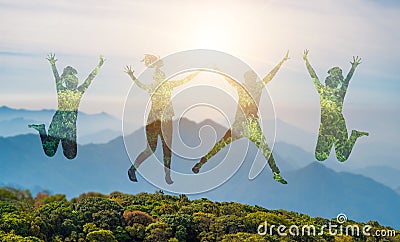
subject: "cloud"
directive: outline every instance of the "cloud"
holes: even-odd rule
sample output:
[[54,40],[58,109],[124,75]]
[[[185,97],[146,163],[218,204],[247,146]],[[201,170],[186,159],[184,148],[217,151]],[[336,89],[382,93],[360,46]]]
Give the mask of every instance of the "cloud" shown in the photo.
[[[124,96],[130,83],[122,71],[123,65],[132,64],[138,74],[145,67],[139,61],[145,53],[152,53],[164,56],[177,51],[195,48],[209,48],[221,50],[239,57],[253,66],[260,75],[264,77],[283,56],[287,49],[291,49],[291,60],[286,64],[270,87],[275,100],[285,104],[314,102],[313,96],[307,95],[314,92],[301,57],[302,51],[306,48],[310,48],[310,61],[323,80],[329,67],[340,66],[345,72],[350,66],[349,61],[353,55],[360,55],[364,61],[357,71],[350,87],[361,94],[366,86],[379,100],[399,100],[393,90],[400,90],[400,83],[397,79],[400,73],[397,63],[400,55],[397,45],[400,33],[397,29],[400,21],[399,6],[390,1],[353,0],[337,1],[332,0],[299,2],[295,0],[283,1],[254,1],[247,3],[240,1],[160,1],[132,1],[124,0],[116,2],[106,1],[52,1],[48,0],[30,1],[6,1],[0,3],[0,31],[2,35],[0,42],[0,62],[3,69],[0,75],[1,85],[8,86],[0,89],[0,95],[7,93],[22,93],[40,92],[51,95],[54,90],[48,64],[44,58],[48,52],[56,52],[59,59],[59,69],[68,64],[77,68],[82,79],[93,68],[100,53],[105,55],[107,60],[88,95],[109,96],[117,97]],[[370,102],[367,97],[358,96],[365,102]],[[31,81],[27,88],[23,88],[27,80]],[[14,84],[8,84],[5,80],[12,80]]]

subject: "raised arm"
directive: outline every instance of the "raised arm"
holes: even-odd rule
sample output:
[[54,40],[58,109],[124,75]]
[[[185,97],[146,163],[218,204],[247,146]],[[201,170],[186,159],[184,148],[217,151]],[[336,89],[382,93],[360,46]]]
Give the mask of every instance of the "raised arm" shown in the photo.
[[50,62],[52,69],[54,77],[55,77],[56,85],[57,90],[61,90],[63,88],[61,79],[60,77],[57,69],[55,63],[58,60],[56,59],[55,58],[55,54],[50,53],[46,59]]
[[150,91],[151,87],[151,85],[148,85],[144,84],[137,79],[134,75],[134,71],[133,71],[132,67],[128,66],[126,66],[125,71],[130,77],[135,84],[140,88],[147,91]]
[[218,72],[216,73],[222,75],[233,88],[237,89],[242,87],[242,85],[237,82],[229,76],[222,72],[221,71],[218,67],[214,67],[213,69]]
[[285,56],[272,70],[262,81],[263,86],[267,85],[266,84],[272,80],[272,79],[276,74],[279,70],[282,64],[289,59],[289,52],[288,50]]
[[356,68],[360,63],[361,65],[361,58],[357,57],[359,56],[355,57],[353,55],[353,60],[350,62],[352,66],[343,83],[341,87],[342,92],[346,93],[350,80],[352,77]]
[[83,93],[84,93],[90,85],[92,81],[95,77],[99,71],[100,67],[103,65],[104,61],[104,57],[101,55],[100,54],[100,59],[99,63],[96,67],[89,75],[84,82],[77,89]]
[[318,77],[309,62],[308,57],[309,50],[305,50],[303,54],[303,59],[305,60],[307,69],[309,73],[312,78],[314,84],[319,94],[321,92],[324,87],[322,83],[320,82]]
[[243,88],[241,84],[240,84],[230,77],[222,73],[221,74],[233,88],[237,89],[239,88]]
[[196,72],[191,74],[187,76],[183,79],[179,80],[176,80],[170,81],[174,87],[176,87],[184,84],[190,81],[202,71],[196,71]]

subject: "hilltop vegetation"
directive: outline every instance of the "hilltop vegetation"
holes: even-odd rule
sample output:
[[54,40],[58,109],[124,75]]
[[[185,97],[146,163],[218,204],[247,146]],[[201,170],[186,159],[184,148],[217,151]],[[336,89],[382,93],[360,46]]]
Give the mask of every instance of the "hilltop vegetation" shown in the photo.
[[[50,195],[46,192],[40,192],[34,198],[28,190],[23,191],[10,188],[0,188],[0,241],[131,241],[298,241],[374,241],[378,239],[382,241],[400,241],[400,232],[396,231],[396,236],[381,238],[366,237],[361,232],[359,236],[331,235],[326,229],[322,235],[313,236],[312,234],[304,236],[297,235],[279,236],[277,229],[278,225],[292,226],[314,225],[318,233],[323,225],[331,223],[337,224],[336,219],[312,218],[308,215],[280,210],[270,210],[257,206],[253,206],[230,202],[213,202],[207,199],[190,200],[184,195],[177,196],[167,195],[160,191],[154,194],[142,193],[133,195],[114,192],[108,195],[97,193],[86,193],[68,201],[65,195],[61,194]],[[369,231],[372,235],[376,230],[394,230],[388,227],[384,227],[371,220],[368,224],[373,228]],[[257,234],[257,227],[265,221],[269,224],[268,233],[263,236]],[[360,228],[366,224],[348,221],[342,225],[357,224]],[[271,227],[272,235],[268,234]]]

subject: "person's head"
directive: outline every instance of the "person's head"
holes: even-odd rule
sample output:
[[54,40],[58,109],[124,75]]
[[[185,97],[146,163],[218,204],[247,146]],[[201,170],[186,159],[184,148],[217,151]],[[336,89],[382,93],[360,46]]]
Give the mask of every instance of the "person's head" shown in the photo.
[[65,67],[61,76],[61,80],[64,84],[65,83],[66,88],[71,89],[76,89],[78,85],[78,80],[77,75],[76,77],[77,72],[73,67],[69,66]]
[[160,60],[160,58],[154,55],[149,54],[145,54],[145,58],[141,61],[144,62],[145,66],[151,68],[159,68],[163,66],[164,65],[162,60]]
[[336,88],[343,83],[343,79],[342,70],[338,67],[332,67],[328,72],[329,76],[325,78],[325,85],[328,87],[332,88]]
[[247,71],[244,75],[245,81],[247,83],[255,83],[257,79],[257,74],[252,70]]

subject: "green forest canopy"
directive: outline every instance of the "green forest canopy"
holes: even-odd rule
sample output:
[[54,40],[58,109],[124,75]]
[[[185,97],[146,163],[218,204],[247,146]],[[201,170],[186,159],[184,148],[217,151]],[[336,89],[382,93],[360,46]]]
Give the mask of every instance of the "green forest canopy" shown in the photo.
[[[0,241],[128,241],[273,241],[400,241],[400,231],[396,231],[389,227],[384,227],[373,221],[366,223],[347,221],[343,225],[358,225],[360,228],[366,224],[371,226],[370,234],[378,230],[389,230],[395,232],[392,236],[380,237],[366,237],[361,232],[358,236],[332,235],[326,229],[322,235],[298,235],[279,236],[277,229],[278,225],[292,226],[313,225],[318,233],[323,225],[330,223],[338,224],[336,218],[331,220],[318,217],[314,218],[304,214],[282,210],[270,210],[257,206],[253,206],[231,202],[213,202],[207,199],[190,200],[184,195],[177,196],[167,195],[160,191],[154,194],[142,193],[133,195],[116,192],[106,195],[92,192],[83,194],[68,201],[65,195],[61,194],[51,195],[47,192],[40,192],[34,198],[28,190],[21,190],[10,188],[0,188]],[[257,227],[267,221],[272,230],[272,235],[268,233],[262,236],[257,233]]]

